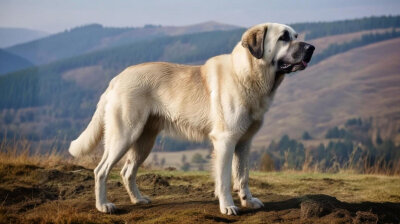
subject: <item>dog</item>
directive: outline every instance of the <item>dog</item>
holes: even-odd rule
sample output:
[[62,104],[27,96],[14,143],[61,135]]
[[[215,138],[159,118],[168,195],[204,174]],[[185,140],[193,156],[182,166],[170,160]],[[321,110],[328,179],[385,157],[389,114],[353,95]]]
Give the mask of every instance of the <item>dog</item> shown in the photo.
[[124,185],[133,203],[150,203],[150,199],[141,194],[136,184],[136,175],[139,167],[148,156],[154,144],[156,137],[161,131],[193,141],[211,140],[215,156],[214,161],[215,194],[219,201],[220,213],[230,215],[238,215],[239,209],[234,204],[231,193],[231,173],[233,178],[233,189],[238,192],[242,207],[257,209],[264,206],[262,202],[251,194],[248,184],[249,180],[248,158],[252,139],[262,125],[264,116],[273,100],[276,90],[283,80],[286,74],[305,69],[310,61],[315,47],[307,43],[296,40],[298,35],[292,28],[286,25],[274,23],[264,23],[252,27],[245,31],[241,39],[230,54],[221,55],[210,58],[202,66],[193,66],[159,62],[146,63],[132,66],[127,68],[111,80],[107,89],[101,96],[94,114],[88,126],[79,137],[70,143],[69,152],[75,157],[90,153],[103,138],[104,142],[104,153],[100,162],[94,171],[95,184],[96,207],[100,212],[111,213],[116,211],[115,205],[109,202],[106,195],[106,179],[113,166],[127,153],[126,160],[121,172]]

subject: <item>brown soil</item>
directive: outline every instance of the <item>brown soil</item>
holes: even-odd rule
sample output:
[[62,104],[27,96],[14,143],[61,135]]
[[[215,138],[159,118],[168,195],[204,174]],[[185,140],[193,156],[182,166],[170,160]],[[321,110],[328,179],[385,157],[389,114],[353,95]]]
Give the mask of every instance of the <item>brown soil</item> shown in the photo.
[[[0,223],[134,223],[250,223],[274,223],[278,222],[289,223],[400,223],[400,203],[378,202],[369,202],[351,203],[339,201],[334,197],[322,194],[307,195],[295,197],[268,193],[271,185],[255,178],[251,179],[251,187],[259,192],[266,192],[256,194],[265,204],[264,208],[257,210],[241,209],[239,216],[226,216],[220,214],[217,200],[213,196],[213,184],[209,177],[202,175],[180,175],[177,171],[168,172],[140,173],[138,177],[138,185],[144,194],[151,197],[153,202],[147,205],[132,205],[123,187],[116,171],[111,174],[108,186],[108,196],[110,201],[116,203],[118,210],[116,215],[98,213],[94,206],[94,183],[92,170],[77,166],[65,165],[49,168],[45,168],[29,165],[0,165]],[[338,184],[336,179],[322,179],[327,185]],[[236,196],[235,203],[240,204]]]

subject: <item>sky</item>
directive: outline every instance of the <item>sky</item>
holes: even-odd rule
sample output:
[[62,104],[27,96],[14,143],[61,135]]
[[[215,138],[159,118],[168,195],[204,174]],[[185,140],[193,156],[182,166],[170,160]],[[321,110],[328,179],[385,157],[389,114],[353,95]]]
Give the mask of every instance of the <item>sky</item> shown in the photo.
[[122,27],[138,27],[146,24],[169,25],[186,25],[210,21],[216,21],[246,27],[256,24],[266,22],[292,23],[301,22],[329,21],[364,17],[375,15],[400,15],[400,0],[280,0],[149,0],[142,1],[130,0],[0,0],[0,27],[13,27],[34,29],[54,33],[78,26],[94,23],[99,23],[105,26]]

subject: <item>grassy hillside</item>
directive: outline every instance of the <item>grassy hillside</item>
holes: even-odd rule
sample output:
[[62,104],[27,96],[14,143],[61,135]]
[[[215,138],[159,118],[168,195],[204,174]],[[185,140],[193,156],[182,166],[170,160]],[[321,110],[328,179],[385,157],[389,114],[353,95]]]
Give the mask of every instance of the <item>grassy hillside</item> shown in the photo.
[[147,25],[143,27],[133,28],[122,28],[104,27],[98,24],[93,24],[75,28],[37,40],[7,48],[8,51],[21,56],[37,64],[45,64],[54,61],[98,50],[122,45],[144,40],[154,39],[158,37],[179,35],[218,30],[229,30],[238,28],[239,27],[213,22],[207,22],[205,23],[182,27]]

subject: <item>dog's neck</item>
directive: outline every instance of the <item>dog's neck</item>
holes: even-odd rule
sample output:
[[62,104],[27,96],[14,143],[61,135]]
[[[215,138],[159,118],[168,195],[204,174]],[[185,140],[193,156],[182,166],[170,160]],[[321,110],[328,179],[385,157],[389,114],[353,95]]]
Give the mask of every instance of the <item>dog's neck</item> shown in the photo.
[[273,66],[261,59],[257,59],[245,48],[239,43],[234,49],[231,55],[232,59],[232,64],[234,72],[239,84],[242,88],[244,93],[250,97],[262,98],[267,97],[274,93],[276,89],[279,85],[283,79],[284,75],[279,75],[275,74],[275,70]]
[[277,88],[284,78],[284,75],[275,74],[275,70],[273,66],[261,59],[256,59],[246,48],[242,47],[240,42],[234,49],[231,55],[232,59],[232,64],[235,78],[240,89],[242,97],[245,98],[244,102],[248,102],[249,109],[255,118],[262,119],[263,115],[267,110],[274,97]]

